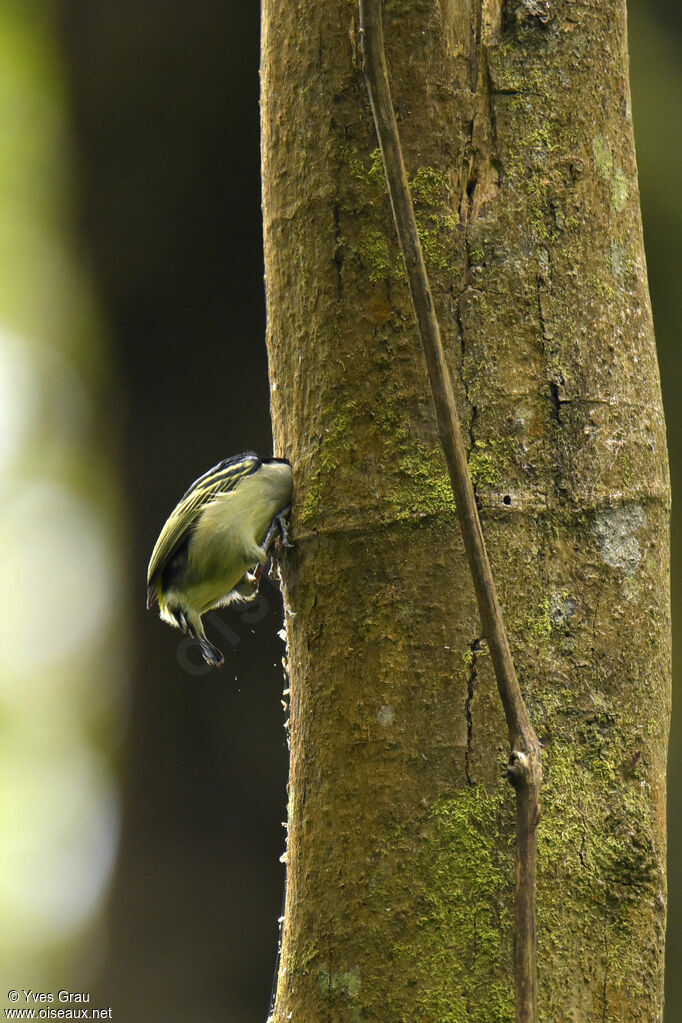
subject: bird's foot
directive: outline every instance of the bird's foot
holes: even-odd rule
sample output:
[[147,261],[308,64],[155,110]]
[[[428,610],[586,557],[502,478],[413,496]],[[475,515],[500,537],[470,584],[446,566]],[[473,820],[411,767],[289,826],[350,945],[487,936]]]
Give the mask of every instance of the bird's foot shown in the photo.
[[291,512],[291,506],[287,506],[273,518],[263,543],[263,550],[266,556],[276,551],[279,545],[290,548],[294,545],[289,541],[288,518]]
[[274,518],[279,528],[282,547],[291,548],[294,546],[290,541],[289,536],[289,520],[291,513],[291,506],[288,506]]

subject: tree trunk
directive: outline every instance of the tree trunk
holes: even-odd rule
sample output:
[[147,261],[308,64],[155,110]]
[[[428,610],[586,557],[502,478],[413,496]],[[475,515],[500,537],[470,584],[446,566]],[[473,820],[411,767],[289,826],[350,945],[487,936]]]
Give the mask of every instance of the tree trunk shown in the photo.
[[[545,784],[539,835],[538,932],[540,1020],[660,1021],[665,910],[665,760],[669,710],[668,485],[664,428],[643,250],[627,76],[625,8],[620,0],[592,4],[527,0],[518,7],[406,0],[385,4],[384,23],[393,96],[444,344],[469,442],[469,462],[521,682],[544,749]],[[294,550],[284,568],[292,711],[287,903],[274,1019],[451,1023],[512,1021],[513,797],[504,779],[506,730],[465,564],[358,59],[356,6],[344,0],[265,0],[263,19],[263,142],[265,243],[274,444],[295,466]]]

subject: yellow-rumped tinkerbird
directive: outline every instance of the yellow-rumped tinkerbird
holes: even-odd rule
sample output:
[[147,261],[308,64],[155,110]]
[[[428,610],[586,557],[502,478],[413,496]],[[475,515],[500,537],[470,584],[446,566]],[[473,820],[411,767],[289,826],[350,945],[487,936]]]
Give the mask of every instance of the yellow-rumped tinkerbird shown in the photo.
[[292,469],[288,459],[260,458],[252,451],[222,460],[193,483],[165,522],[152,553],[147,572],[147,608],[158,602],[160,618],[194,637],[208,665],[219,666],[224,662],[223,654],[206,638],[201,616],[213,609],[235,602],[245,602],[256,595],[263,568],[278,537],[288,546],[286,518],[291,508],[293,489]]

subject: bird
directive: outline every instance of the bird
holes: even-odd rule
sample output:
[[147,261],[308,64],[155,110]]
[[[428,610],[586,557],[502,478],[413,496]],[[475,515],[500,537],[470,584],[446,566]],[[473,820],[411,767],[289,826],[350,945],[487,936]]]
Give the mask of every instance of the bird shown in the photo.
[[164,524],[152,552],[147,571],[147,610],[157,602],[161,619],[191,636],[196,641],[207,664],[219,668],[224,662],[223,653],[206,638],[201,616],[216,608],[252,599],[257,594],[260,578],[273,546],[279,538],[284,546],[290,546],[287,527],[293,493],[293,476],[290,462],[285,458],[261,458],[251,450],[224,459],[192,483]]

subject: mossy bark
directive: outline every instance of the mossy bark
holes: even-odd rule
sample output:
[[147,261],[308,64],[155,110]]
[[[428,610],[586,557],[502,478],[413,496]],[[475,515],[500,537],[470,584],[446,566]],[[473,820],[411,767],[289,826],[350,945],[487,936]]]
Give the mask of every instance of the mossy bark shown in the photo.
[[[540,1020],[555,1023],[660,1021],[665,903],[664,773],[669,706],[668,485],[664,429],[642,241],[627,75],[625,11],[622,3],[450,3],[386,2],[384,24],[394,100],[447,358],[451,367],[489,550],[525,695],[544,748],[545,783],[539,837],[538,935]],[[463,555],[358,58],[355,4],[344,0],[265,0],[263,18],[263,145],[265,245],[275,452],[289,455],[295,466],[294,550],[284,566],[292,720],[287,901],[275,1023],[364,1020],[496,1023],[512,1020],[513,796],[501,774],[507,756],[506,729]]]

